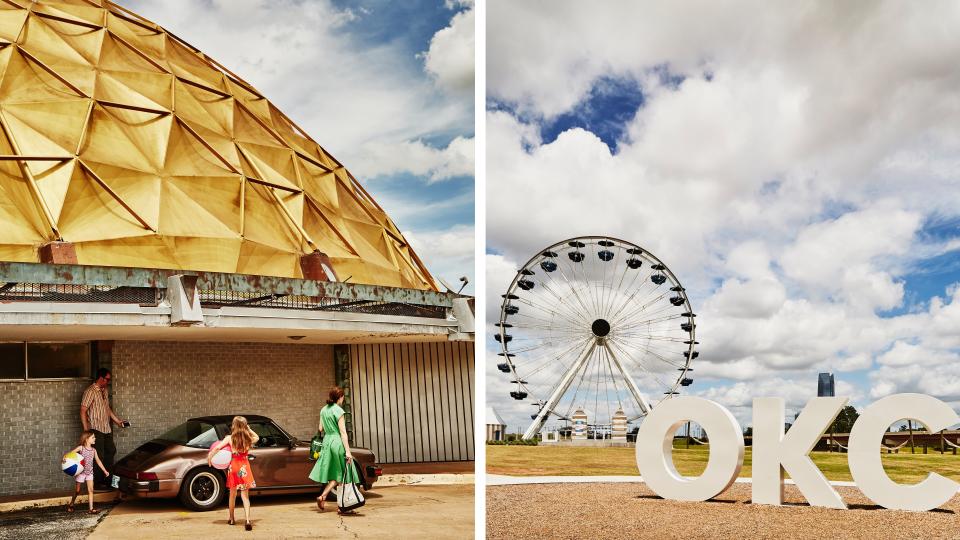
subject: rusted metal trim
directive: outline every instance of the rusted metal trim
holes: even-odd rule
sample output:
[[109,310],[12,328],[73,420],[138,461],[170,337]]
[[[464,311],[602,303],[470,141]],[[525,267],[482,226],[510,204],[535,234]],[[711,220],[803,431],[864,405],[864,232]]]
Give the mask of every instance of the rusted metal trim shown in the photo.
[[263,296],[236,301],[223,304],[223,305],[232,307],[248,305],[266,301],[278,299],[287,296],[286,294],[271,294]]
[[410,304],[441,307],[452,307],[456,294],[424,290],[371,285],[319,281],[280,277],[170,269],[155,269],[13,262],[0,262],[0,283],[16,282],[21,283],[60,284],[141,287],[163,289],[167,288],[167,277],[174,275],[194,275],[198,277],[197,288],[204,291],[228,291],[244,293],[280,294],[340,299],[346,301],[367,301]]

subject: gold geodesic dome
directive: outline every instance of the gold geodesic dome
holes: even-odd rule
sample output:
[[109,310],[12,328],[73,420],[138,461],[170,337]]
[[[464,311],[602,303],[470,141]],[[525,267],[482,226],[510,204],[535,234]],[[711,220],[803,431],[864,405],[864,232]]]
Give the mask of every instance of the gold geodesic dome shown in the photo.
[[0,260],[37,262],[39,246],[59,240],[73,244],[79,264],[200,270],[301,278],[300,256],[318,250],[328,255],[338,276],[351,282],[436,290],[435,282],[392,221],[344,167],[258,91],[212,59],[155,24],[111,2],[96,0],[0,0]]

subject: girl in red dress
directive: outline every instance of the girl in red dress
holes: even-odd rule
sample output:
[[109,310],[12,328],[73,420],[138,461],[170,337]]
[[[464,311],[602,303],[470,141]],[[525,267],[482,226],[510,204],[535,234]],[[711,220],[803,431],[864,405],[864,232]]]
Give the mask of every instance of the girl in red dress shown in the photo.
[[231,434],[212,446],[207,457],[208,465],[212,467],[211,457],[221,448],[230,445],[232,449],[232,458],[227,471],[227,487],[230,491],[228,508],[229,512],[228,525],[235,524],[234,513],[237,492],[240,492],[245,514],[245,530],[249,531],[253,529],[250,520],[250,513],[249,490],[256,487],[256,485],[248,458],[249,449],[259,440],[259,436],[249,428],[246,418],[241,416],[237,416],[232,419]]

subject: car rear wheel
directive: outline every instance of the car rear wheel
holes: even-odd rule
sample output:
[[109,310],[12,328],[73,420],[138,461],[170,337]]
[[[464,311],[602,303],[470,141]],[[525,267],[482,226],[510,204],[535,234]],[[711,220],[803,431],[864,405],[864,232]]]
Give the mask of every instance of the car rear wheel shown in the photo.
[[194,470],[189,473],[181,486],[179,498],[184,505],[194,511],[207,511],[219,507],[226,495],[225,483],[221,474],[214,469],[203,467]]

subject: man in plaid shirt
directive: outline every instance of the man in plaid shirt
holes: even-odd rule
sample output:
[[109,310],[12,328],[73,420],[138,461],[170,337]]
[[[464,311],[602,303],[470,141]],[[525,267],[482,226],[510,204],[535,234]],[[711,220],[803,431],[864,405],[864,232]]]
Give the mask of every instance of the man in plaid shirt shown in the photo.
[[[107,386],[111,383],[112,375],[110,369],[100,368],[97,372],[97,377],[94,383],[85,390],[82,397],[80,408],[80,416],[84,430],[92,430],[96,436],[95,448],[99,457],[107,470],[112,470],[116,449],[113,439],[111,422],[119,426],[126,426],[125,422],[116,416],[110,407]],[[95,483],[98,487],[109,489],[110,485],[100,469],[94,468]]]

